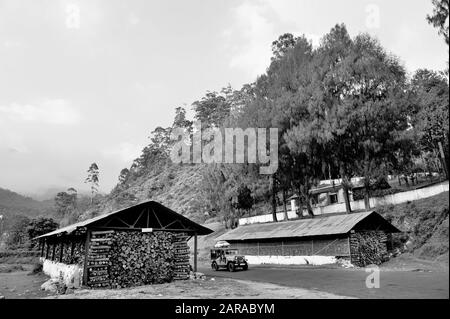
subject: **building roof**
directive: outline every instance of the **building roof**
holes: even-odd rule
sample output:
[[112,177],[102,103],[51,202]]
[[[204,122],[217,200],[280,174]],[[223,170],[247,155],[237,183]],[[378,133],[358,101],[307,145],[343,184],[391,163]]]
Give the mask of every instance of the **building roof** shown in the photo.
[[375,229],[385,230],[389,232],[401,232],[376,212],[364,212],[360,213],[345,214],[311,218],[292,221],[276,222],[246,225],[241,226],[222,235],[216,240],[232,241],[262,239],[291,238],[330,235],[345,234],[349,232],[357,226],[366,227],[367,223],[376,225]]
[[[122,218],[127,216],[147,209],[152,211],[152,221],[161,224],[160,222],[165,220],[167,221],[166,225],[173,224],[179,221],[181,225],[189,229],[189,232],[196,233],[199,235],[206,235],[212,233],[212,230],[196,223],[155,201],[146,201],[135,205],[94,217],[90,219],[75,223],[37,237],[35,239],[52,236],[69,234],[80,228],[87,227],[93,227],[97,226],[101,223],[120,215]],[[140,217],[140,214],[136,221],[137,223]],[[160,228],[164,228],[164,226],[156,226]],[[139,229],[139,226],[135,227]]]

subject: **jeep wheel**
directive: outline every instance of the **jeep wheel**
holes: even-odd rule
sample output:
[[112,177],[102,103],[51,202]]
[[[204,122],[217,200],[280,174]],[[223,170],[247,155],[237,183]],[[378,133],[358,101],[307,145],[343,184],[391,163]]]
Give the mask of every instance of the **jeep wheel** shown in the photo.
[[243,267],[244,272],[246,270],[248,270],[248,264],[245,264]]
[[229,262],[228,265],[228,269],[230,272],[234,272],[235,270],[235,265],[231,262]]
[[219,267],[216,262],[213,262],[211,266],[213,270],[218,271],[219,269]]

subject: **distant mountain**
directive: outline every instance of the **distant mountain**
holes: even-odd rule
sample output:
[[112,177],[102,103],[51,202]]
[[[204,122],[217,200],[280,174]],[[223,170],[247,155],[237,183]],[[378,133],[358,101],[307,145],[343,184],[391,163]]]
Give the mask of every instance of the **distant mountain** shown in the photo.
[[[32,193],[28,193],[24,196],[30,197],[38,201],[42,201],[53,200],[58,193],[67,191],[68,187],[64,187],[60,186],[62,187],[51,187],[43,189],[41,189]],[[77,188],[78,194],[78,195],[83,196],[90,196],[90,194],[89,190],[78,190]]]
[[33,218],[42,215],[48,216],[52,216],[54,213],[54,202],[49,200],[45,201],[38,201],[28,197],[19,194],[7,189],[0,188],[0,215],[4,215],[3,216],[5,223],[5,228],[11,225],[13,218],[21,215],[26,217]]

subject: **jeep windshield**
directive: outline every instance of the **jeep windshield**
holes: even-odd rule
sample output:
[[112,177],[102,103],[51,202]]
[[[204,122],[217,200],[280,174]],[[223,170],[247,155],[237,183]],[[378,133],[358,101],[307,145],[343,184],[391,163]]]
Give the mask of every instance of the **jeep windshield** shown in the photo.
[[225,254],[230,255],[236,255],[238,254],[238,250],[227,250],[226,249]]

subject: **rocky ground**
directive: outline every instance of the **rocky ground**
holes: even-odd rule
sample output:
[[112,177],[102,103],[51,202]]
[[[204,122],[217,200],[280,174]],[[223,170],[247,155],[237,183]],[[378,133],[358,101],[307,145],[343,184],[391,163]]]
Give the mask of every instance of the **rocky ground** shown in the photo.
[[245,299],[249,298],[264,299],[327,299],[332,298],[334,299],[349,298],[333,294],[315,290],[287,287],[274,284],[224,278],[212,278],[182,281],[164,284],[152,285],[131,288],[108,290],[110,289],[96,290],[81,289],[69,294],[51,296],[46,298],[57,299],[88,299],[92,298],[97,299],[215,299],[220,298]]
[[39,298],[62,299],[173,299],[190,299],[203,298],[207,299],[224,298],[234,298],[238,299],[247,298],[286,298],[307,299],[348,298],[334,294],[311,289],[293,288],[272,284],[225,278],[203,277],[194,280],[178,281],[171,283],[120,289],[83,289],[69,290],[64,294],[60,295],[50,292],[41,290],[41,285],[50,279],[42,273],[30,275],[31,265],[22,265],[26,270],[13,271],[0,273],[0,299],[32,299]]

